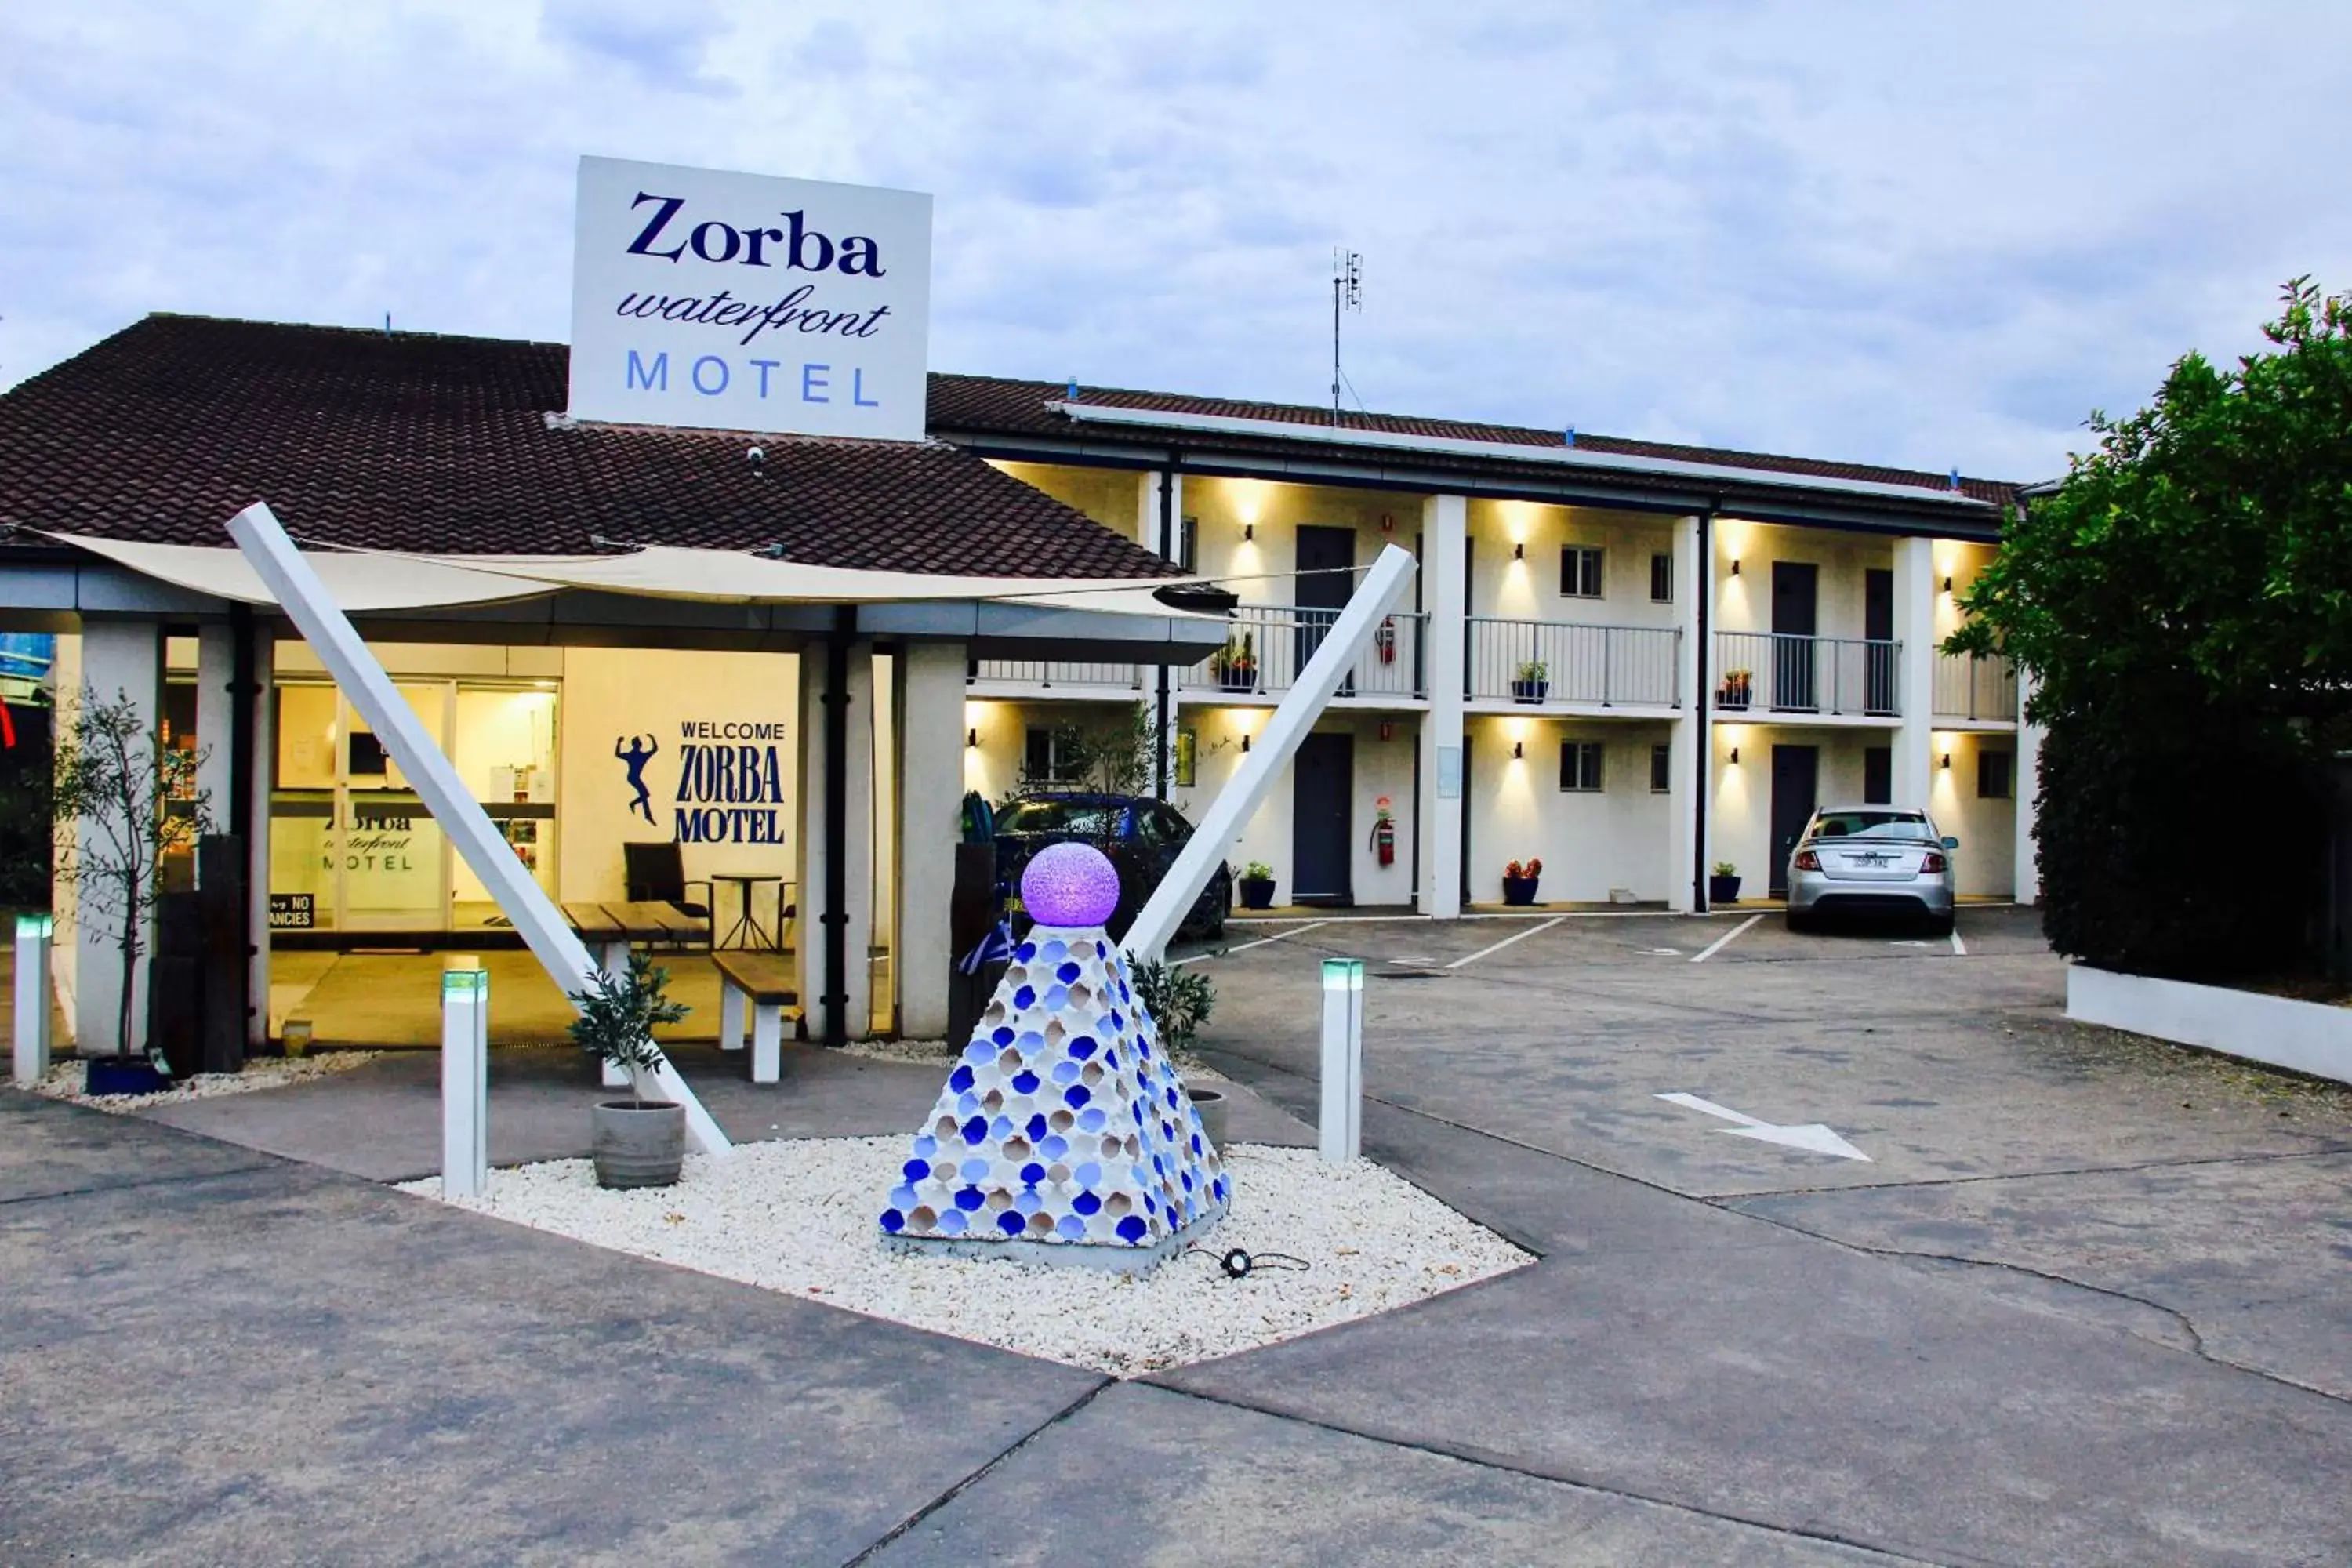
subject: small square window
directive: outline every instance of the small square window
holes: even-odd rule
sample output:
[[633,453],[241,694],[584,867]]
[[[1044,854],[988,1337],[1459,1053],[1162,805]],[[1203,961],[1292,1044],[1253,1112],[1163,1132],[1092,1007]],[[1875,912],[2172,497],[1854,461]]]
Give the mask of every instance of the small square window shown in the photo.
[[1603,551],[1599,547],[1572,545],[1563,548],[1561,554],[1560,595],[1565,597],[1600,598],[1603,596]]
[[1987,799],[2009,799],[2012,792],[2012,754],[2006,751],[1983,750],[1978,752],[1978,797]]
[[1034,787],[1066,787],[1082,782],[1078,763],[1079,734],[1070,728],[1027,727],[1024,738],[1024,783]]
[[1650,580],[1650,597],[1654,603],[1671,603],[1674,598],[1674,560],[1671,552],[1654,552],[1651,557]]
[[1670,744],[1654,744],[1651,749],[1650,788],[1653,793],[1668,793],[1671,788],[1672,748]]
[[1563,741],[1560,752],[1560,787],[1563,791],[1597,792],[1603,788],[1603,742],[1585,741]]

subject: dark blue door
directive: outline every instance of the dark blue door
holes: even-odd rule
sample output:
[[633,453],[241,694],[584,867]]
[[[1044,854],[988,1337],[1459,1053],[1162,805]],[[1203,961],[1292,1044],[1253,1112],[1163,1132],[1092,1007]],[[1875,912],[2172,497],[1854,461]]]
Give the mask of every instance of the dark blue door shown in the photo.
[[1293,761],[1294,810],[1292,902],[1348,905],[1352,902],[1352,734],[1315,732],[1307,735]]

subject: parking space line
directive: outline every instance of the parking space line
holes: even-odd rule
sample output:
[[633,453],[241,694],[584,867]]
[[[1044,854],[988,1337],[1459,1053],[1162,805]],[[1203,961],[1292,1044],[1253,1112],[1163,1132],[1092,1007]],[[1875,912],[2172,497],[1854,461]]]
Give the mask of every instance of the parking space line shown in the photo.
[[1527,938],[1560,924],[1567,917],[1558,916],[1516,932],[1512,935],[1446,964],[1447,969],[1457,969],[1497,952]]
[[1705,962],[1717,952],[1765,918],[1760,913],[1751,916],[1692,957],[1691,962],[1695,963]]
[[1215,952],[1191,955],[1172,962],[1171,967],[1177,967],[1229,955],[1280,941],[1332,923],[1328,921],[1316,921],[1304,923],[1285,931],[1227,947]]
[[1955,923],[1949,933],[1949,941],[1952,951],[1956,955],[1966,956],[1968,951]]

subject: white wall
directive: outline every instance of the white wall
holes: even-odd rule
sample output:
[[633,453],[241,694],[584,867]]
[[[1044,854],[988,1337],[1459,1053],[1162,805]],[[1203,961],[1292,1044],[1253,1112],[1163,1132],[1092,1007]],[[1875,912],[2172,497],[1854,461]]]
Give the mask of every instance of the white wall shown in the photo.
[[[778,746],[783,800],[776,809],[782,844],[687,844],[681,853],[688,879],[723,870],[793,875],[798,824],[795,809],[795,758],[802,743],[797,721],[799,656],[785,654],[574,647],[563,651],[560,806],[560,897],[576,900],[618,900],[625,895],[624,842],[671,840],[677,831],[683,723],[699,721],[786,725],[783,742],[712,742]],[[614,754],[617,739],[639,735],[653,736],[658,750],[644,769],[654,822],[633,812],[626,764]]]
[[[1525,502],[1473,499],[1468,504],[1468,529],[1474,545],[1468,599],[1471,615],[1619,626],[1673,627],[1681,625],[1687,605],[1650,599],[1652,554],[1673,552],[1676,524],[1672,518]],[[1601,547],[1603,551],[1603,596],[1599,600],[1561,595],[1561,549],[1571,544]],[[1512,550],[1523,543],[1526,558],[1516,559]]]
[[[1741,899],[1764,898],[1770,884],[1771,748],[1776,744],[1813,746],[1818,750],[1816,805],[1853,805],[1864,801],[1864,751],[1872,746],[1894,746],[1896,733],[1889,728],[1811,728],[1782,724],[1745,724],[1727,721],[1715,726],[1714,796],[1709,831],[1709,863],[1731,861],[1742,879]],[[1740,754],[1737,764],[1730,760],[1735,748]]]
[[[1727,518],[1718,520],[1714,530],[1717,596],[1712,630],[1722,632],[1769,632],[1771,628],[1772,563],[1779,561],[1812,563],[1818,567],[1818,635],[1825,637],[1861,638],[1864,631],[1865,572],[1894,569],[1889,541],[1875,536],[1776,526]],[[1719,675],[1722,659],[1710,656],[1710,668]],[[1733,561],[1740,563],[1738,575],[1732,574]]]
[[[1470,896],[1477,903],[1500,902],[1506,862],[1538,858],[1545,862],[1538,897],[1544,901],[1605,901],[1612,889],[1629,889],[1643,900],[1664,900],[1668,897],[1666,856],[1673,795],[1650,791],[1651,747],[1670,742],[1672,725],[1475,714],[1466,721],[1472,747],[1467,804],[1471,814]],[[1570,740],[1601,742],[1604,747],[1601,792],[1563,791],[1559,786],[1561,744]],[[1524,749],[1523,758],[1511,755],[1515,742]]]
[[[1929,813],[1943,832],[1962,841],[1954,857],[1958,892],[1968,895],[2012,896],[2015,885],[2016,806],[2016,738],[2009,732],[1937,732],[1931,745]],[[1986,800],[1978,796],[1978,753],[1989,750],[2008,752],[2011,759],[2011,796]],[[1952,760],[1948,771],[1940,764],[1947,752]]]

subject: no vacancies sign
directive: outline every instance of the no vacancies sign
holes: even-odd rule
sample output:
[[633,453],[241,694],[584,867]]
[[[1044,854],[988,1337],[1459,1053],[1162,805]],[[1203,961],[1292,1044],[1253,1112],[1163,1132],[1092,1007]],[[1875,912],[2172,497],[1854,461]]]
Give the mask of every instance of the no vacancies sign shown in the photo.
[[579,169],[569,411],[576,419],[911,440],[924,436],[931,197],[914,193],[583,156]]

